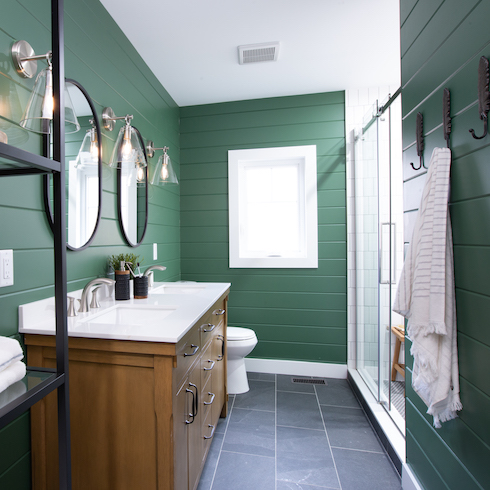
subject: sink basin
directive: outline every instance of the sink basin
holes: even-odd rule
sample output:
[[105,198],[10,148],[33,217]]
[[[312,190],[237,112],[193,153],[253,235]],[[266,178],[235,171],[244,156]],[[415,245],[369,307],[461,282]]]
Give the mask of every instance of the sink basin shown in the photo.
[[151,324],[159,324],[165,318],[173,313],[177,308],[173,306],[157,306],[145,305],[141,306],[131,305],[117,305],[107,309],[82,321],[84,323],[108,324],[117,325],[147,326]]
[[150,291],[150,294],[196,294],[204,290],[205,286],[202,285],[189,283],[189,284],[184,283],[182,284],[174,284],[164,285],[154,289]]

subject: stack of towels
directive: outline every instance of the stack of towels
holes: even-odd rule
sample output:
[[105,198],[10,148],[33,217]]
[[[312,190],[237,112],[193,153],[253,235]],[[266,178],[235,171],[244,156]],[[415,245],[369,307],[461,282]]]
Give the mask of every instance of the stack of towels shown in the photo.
[[0,336],[0,393],[7,389],[11,385],[22,379],[26,373],[26,367],[22,360],[24,358],[22,349],[18,341],[14,339]]

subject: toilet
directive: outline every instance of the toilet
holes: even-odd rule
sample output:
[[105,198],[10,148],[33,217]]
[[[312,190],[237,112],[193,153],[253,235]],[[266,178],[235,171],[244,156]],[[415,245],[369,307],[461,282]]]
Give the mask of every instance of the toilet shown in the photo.
[[245,365],[245,358],[254,348],[257,344],[258,340],[254,331],[250,329],[241,327],[227,327],[227,390],[229,394],[240,394],[249,391],[249,387]]

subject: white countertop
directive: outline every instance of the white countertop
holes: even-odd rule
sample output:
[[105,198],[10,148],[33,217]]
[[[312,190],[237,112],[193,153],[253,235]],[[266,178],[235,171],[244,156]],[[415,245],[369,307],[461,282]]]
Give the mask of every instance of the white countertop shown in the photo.
[[[99,300],[101,307],[85,313],[80,313],[75,317],[68,317],[68,336],[73,337],[80,337],[106,339],[176,343],[199,319],[230,287],[231,283],[171,282],[163,283],[155,282],[146,299],[132,299],[124,301],[115,301],[113,295]],[[27,334],[55,335],[55,316],[54,297],[19,306],[19,332]],[[67,294],[78,299],[81,295],[81,289]]]

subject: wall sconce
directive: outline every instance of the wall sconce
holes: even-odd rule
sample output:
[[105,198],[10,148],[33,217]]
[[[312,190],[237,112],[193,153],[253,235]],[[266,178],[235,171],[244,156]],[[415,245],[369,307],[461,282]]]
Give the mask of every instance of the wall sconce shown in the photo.
[[[52,66],[51,59],[52,53],[50,51],[42,55],[35,55],[34,49],[25,41],[21,40],[14,43],[11,50],[12,59],[18,73],[25,78],[31,78],[37,73],[37,60],[45,59],[48,63],[48,67],[42,70],[37,77],[28,103],[20,122],[20,126],[32,132],[43,134],[50,134],[54,107]],[[72,133],[78,131],[80,128],[69,93],[65,88],[65,133]]]
[[103,108],[102,116],[104,128],[109,131],[114,130],[116,120],[125,120],[125,124],[120,130],[112,154],[109,165],[114,168],[120,168],[124,164],[132,164],[136,167],[147,167],[146,156],[143,147],[144,146],[141,135],[137,129],[131,126],[131,121],[134,115],[128,115],[121,117],[116,117],[113,111],[110,107]]
[[153,185],[157,185],[174,184],[178,185],[178,180],[174,170],[169,156],[167,152],[169,148],[168,147],[156,148],[153,146],[153,142],[149,139],[147,146],[147,151],[149,158],[153,157],[155,150],[163,150],[163,154],[159,158],[156,165],[155,170],[150,183]]
[[76,159],[76,167],[81,167],[87,165],[97,165],[99,160],[98,161],[99,153],[99,147],[97,138],[97,134],[93,118],[89,121],[92,126],[86,133]]

